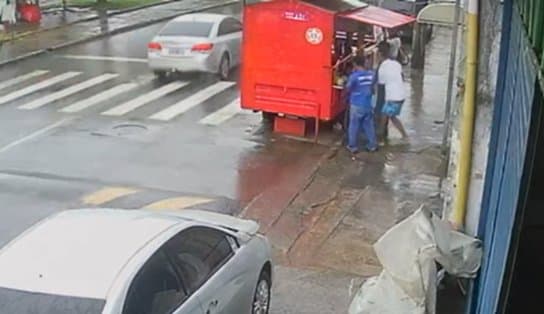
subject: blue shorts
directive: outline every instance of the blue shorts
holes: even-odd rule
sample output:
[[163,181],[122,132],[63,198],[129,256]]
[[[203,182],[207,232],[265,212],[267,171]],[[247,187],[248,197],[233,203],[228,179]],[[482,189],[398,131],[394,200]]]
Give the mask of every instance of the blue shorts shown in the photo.
[[402,107],[404,101],[386,101],[384,105],[383,104],[382,112],[385,116],[390,117],[395,117],[399,115],[400,115]]

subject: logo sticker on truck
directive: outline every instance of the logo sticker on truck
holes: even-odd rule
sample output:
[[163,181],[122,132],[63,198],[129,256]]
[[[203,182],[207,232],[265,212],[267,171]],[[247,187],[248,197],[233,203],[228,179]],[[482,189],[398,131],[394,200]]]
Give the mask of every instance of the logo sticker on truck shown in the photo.
[[305,36],[307,41],[311,44],[316,45],[320,44],[323,40],[323,34],[320,28],[314,27],[315,28],[311,28],[307,29],[306,34]]

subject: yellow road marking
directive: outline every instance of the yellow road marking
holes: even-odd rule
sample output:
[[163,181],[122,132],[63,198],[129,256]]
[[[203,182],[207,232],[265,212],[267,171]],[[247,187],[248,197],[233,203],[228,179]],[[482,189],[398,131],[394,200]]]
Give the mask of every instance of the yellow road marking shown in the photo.
[[121,197],[133,194],[138,192],[139,190],[135,189],[120,187],[108,187],[97,191],[91,194],[84,197],[82,202],[86,205],[99,205],[104,204]]
[[156,210],[166,209],[167,210],[178,210],[189,207],[205,203],[212,201],[213,200],[208,198],[194,197],[190,197],[184,196],[186,197],[177,197],[163,200],[152,203],[146,206],[145,209]]

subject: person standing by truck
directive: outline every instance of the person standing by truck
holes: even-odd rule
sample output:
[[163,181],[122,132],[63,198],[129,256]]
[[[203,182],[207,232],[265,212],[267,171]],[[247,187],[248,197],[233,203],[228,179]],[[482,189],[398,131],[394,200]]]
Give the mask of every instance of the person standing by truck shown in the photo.
[[381,64],[378,73],[378,84],[381,84],[385,86],[385,102],[382,111],[383,116],[382,121],[382,125],[386,125],[390,121],[398,130],[401,134],[403,139],[407,139],[408,135],[402,123],[399,118],[400,113],[405,100],[405,89],[401,63],[391,57],[389,46],[381,45],[379,51],[379,52],[384,61]]
[[374,80],[374,84],[376,99],[374,113],[375,118],[376,132],[379,145],[383,147],[388,136],[388,126],[386,122],[384,125],[383,112],[382,114],[383,106],[385,103],[385,86],[379,83],[379,71],[381,64],[387,59],[384,59],[382,52],[390,49],[388,42],[384,40],[379,43],[377,48],[378,50],[378,56],[379,60]]
[[372,152],[377,150],[377,146],[372,102],[373,92],[373,85],[375,73],[369,69],[367,60],[362,56],[356,56],[353,61],[354,65],[354,70],[349,77],[346,87],[346,90],[349,97],[350,111],[350,115],[348,133],[348,144],[347,149],[353,154],[358,153],[359,147],[358,143],[361,130],[363,130],[367,139],[366,151]]

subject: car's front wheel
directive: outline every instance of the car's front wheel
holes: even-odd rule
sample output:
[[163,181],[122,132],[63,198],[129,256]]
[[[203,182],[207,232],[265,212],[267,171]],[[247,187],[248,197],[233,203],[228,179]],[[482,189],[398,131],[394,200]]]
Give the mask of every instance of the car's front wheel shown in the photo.
[[271,291],[271,278],[269,273],[264,269],[259,278],[255,292],[253,302],[252,310],[252,314],[269,314]]

